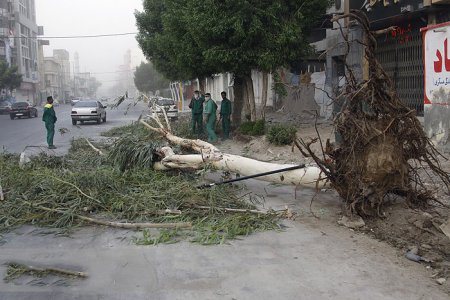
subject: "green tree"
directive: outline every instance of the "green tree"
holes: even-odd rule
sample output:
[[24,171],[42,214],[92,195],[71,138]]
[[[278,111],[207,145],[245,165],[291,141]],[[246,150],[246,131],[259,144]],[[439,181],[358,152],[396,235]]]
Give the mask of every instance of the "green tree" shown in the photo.
[[6,89],[6,90],[10,91],[20,87],[20,86],[22,82],[22,75],[18,73],[18,67],[16,66],[9,67],[8,63],[2,60],[0,60],[0,90]]
[[170,81],[165,78],[162,74],[157,71],[151,62],[147,63],[142,62],[136,69],[134,76],[134,82],[137,89],[141,92],[146,93],[151,91],[156,92],[157,90],[164,89],[169,87]]
[[136,14],[139,31],[138,41],[145,54],[154,62],[157,69],[164,72],[171,79],[185,79],[206,76],[216,73],[229,72],[234,74],[234,108],[233,121],[239,125],[244,98],[249,99],[252,120],[257,119],[254,107],[253,85],[251,75],[252,69],[271,73],[279,68],[297,65],[303,58],[311,53],[307,38],[312,28],[325,13],[331,1],[327,0],[235,0],[231,1],[215,0],[145,0],[144,11]]
[[212,65],[208,65],[203,56],[203,50],[189,30],[191,14],[185,9],[185,0],[144,0],[144,12],[136,12],[136,19],[139,32],[137,40],[147,58],[164,77],[170,80],[186,80],[198,78],[202,79],[215,73],[220,70]]

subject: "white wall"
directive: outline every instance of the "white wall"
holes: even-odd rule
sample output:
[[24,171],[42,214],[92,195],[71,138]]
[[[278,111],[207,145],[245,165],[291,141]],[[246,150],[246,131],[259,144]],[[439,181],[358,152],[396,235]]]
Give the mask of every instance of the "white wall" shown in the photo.
[[[228,73],[214,75],[212,78],[207,78],[206,86],[205,91],[210,93],[213,100],[220,102],[221,100],[221,92],[225,91],[230,98],[231,101],[233,101],[232,90],[233,78],[232,74]],[[262,73],[257,71],[253,71],[252,74],[253,83],[255,98],[255,102],[257,106],[261,104],[262,98]],[[268,95],[267,106],[273,106],[275,95],[272,89],[273,80],[272,76],[269,76],[268,87]]]

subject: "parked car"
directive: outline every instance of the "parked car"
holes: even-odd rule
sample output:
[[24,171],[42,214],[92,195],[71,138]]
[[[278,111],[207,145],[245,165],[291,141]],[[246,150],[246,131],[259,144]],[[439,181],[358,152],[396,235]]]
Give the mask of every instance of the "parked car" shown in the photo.
[[160,98],[155,101],[156,106],[154,104],[153,108],[158,115],[163,115],[163,113],[162,109],[164,109],[165,110],[167,115],[170,119],[174,120],[178,119],[178,109],[176,104],[174,100],[173,99],[165,98]]
[[75,125],[79,122],[83,123],[86,121],[96,121],[99,125],[102,121],[106,123],[106,113],[105,106],[100,102],[96,100],[84,100],[76,102],[72,109],[71,114],[72,124]]
[[1,101],[0,104],[0,114],[9,114],[11,110],[11,103],[7,101]]
[[78,102],[82,100],[81,98],[73,98],[71,101],[71,105],[73,106]]
[[14,120],[17,116],[17,118],[26,117],[30,118],[34,117],[38,117],[38,112],[36,107],[27,102],[17,102],[11,105],[10,116],[11,120]]

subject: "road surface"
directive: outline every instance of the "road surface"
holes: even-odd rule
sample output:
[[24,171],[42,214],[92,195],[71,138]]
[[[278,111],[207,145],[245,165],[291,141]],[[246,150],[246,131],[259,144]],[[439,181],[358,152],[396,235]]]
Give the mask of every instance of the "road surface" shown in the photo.
[[[132,106],[127,111],[128,105],[133,102],[127,101],[116,109],[107,109],[107,122],[99,124],[92,122],[87,122],[83,125],[73,126],[71,122],[70,114],[72,106],[68,105],[61,105],[55,108],[58,120],[56,124],[54,144],[58,148],[52,152],[58,154],[63,154],[67,152],[70,147],[70,143],[73,138],[85,137],[88,138],[95,138],[99,136],[101,132],[105,131],[114,127],[125,125],[137,120],[140,114],[147,112],[146,107],[143,103]],[[42,121],[42,108],[38,108],[38,118],[26,118],[11,120],[9,115],[0,115],[0,149],[12,153],[19,153],[23,151],[26,146],[41,146],[46,147],[46,132],[44,124]],[[61,134],[58,129],[69,129],[67,133]]]

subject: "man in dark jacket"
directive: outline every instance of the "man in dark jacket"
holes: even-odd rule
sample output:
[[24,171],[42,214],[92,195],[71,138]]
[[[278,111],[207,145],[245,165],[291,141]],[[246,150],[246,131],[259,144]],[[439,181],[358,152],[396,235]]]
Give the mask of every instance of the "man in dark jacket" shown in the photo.
[[52,96],[48,96],[50,97],[47,97],[47,103],[44,107],[44,111],[42,119],[45,123],[45,125],[47,132],[47,140],[48,148],[51,149],[56,149],[56,148],[53,143],[53,140],[55,132],[55,124],[57,120],[56,114],[53,107],[53,100]]
[[230,124],[231,126],[230,118],[232,111],[232,106],[231,102],[226,96],[226,92],[221,92],[222,99],[220,113],[220,117],[222,121],[222,129],[223,139],[227,139],[229,138],[230,130]]
[[203,96],[200,96],[200,92],[196,89],[189,105],[190,110],[191,108],[192,114],[192,131],[195,135],[195,133],[199,134],[203,133],[203,104],[205,100]]

